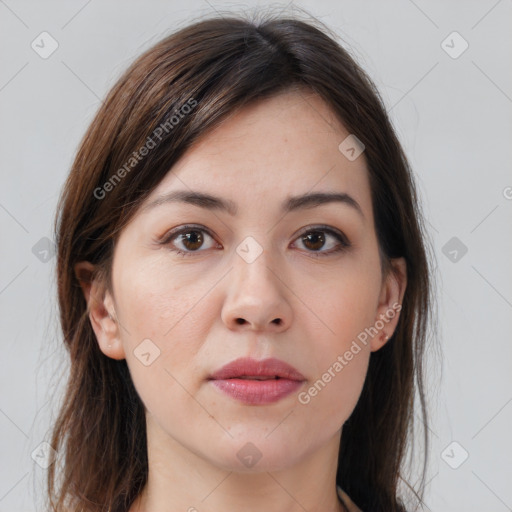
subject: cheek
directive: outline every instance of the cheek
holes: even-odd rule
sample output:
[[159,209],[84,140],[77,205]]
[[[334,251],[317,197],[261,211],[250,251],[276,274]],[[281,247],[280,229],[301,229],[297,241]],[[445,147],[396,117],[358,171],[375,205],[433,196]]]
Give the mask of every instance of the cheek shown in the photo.
[[189,328],[195,325],[194,311],[205,292],[204,287],[190,272],[173,268],[166,260],[165,254],[155,255],[152,261],[142,266],[135,261],[128,261],[126,267],[118,269],[118,274],[115,278],[117,283],[116,292],[120,309],[124,317],[129,331],[134,330],[139,337],[141,333],[147,337],[153,337],[162,340],[172,337],[174,332],[181,329],[184,322]]
[[349,343],[340,343],[340,347],[344,345],[344,350],[333,351],[333,355],[330,359],[323,362],[322,369],[298,397],[299,404],[306,412],[306,417],[314,418],[314,424],[319,424],[328,432],[335,432],[342,426],[352,413],[360,396],[366,377],[370,353],[367,347],[356,348],[351,352]]
[[312,307],[322,320],[322,334],[318,333],[314,337],[314,351],[310,353],[309,361],[314,362],[314,369],[311,381],[299,400],[303,407],[309,409],[311,414],[319,418],[333,429],[340,426],[349,417],[357,403],[365,381],[370,354],[369,338],[365,330],[374,324],[380,288],[380,272],[373,270],[376,264],[354,259],[348,263],[323,286],[321,292],[313,295]]
[[[123,326],[120,331],[127,363],[135,386],[143,402],[150,411],[166,411],[171,402],[177,404],[184,403],[188,397],[181,386],[191,387],[187,381],[189,373],[195,368],[197,353],[205,338],[206,327],[210,321],[203,301],[200,308],[198,304],[205,292],[194,278],[185,272],[173,277],[169,268],[158,258],[159,263],[148,265],[117,265],[117,273],[114,277],[116,301],[120,320]],[[192,374],[199,375],[201,369],[197,369]]]
[[343,267],[339,272],[333,273],[329,280],[324,279],[324,285],[315,294],[311,294],[311,308],[322,321],[321,332],[316,337],[317,343],[321,343],[321,348],[318,352],[324,365],[333,360],[334,357],[348,349],[354,339],[367,328],[373,325],[375,320],[380,290],[380,274],[371,268],[365,266],[355,261],[353,261]]

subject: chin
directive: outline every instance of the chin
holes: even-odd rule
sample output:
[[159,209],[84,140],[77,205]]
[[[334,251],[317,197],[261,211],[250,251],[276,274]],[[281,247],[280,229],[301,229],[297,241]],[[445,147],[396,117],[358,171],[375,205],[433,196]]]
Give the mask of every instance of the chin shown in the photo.
[[255,473],[284,470],[296,463],[301,456],[301,451],[305,447],[298,442],[290,443],[290,439],[285,439],[275,431],[267,438],[269,430],[255,432],[251,434],[235,435],[224,443],[213,443],[209,446],[216,446],[215,452],[210,451],[206,454],[213,464],[225,470],[242,473]]

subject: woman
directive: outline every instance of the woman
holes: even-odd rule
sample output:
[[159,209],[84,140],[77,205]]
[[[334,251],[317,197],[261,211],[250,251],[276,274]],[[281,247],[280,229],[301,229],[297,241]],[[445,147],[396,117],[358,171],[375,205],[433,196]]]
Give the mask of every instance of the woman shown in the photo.
[[295,19],[269,16],[257,22],[233,16],[198,21],[164,39],[138,58],[113,87],[85,135],[62,193],[56,218],[58,289],[62,328],[72,370],[50,444],[65,458],[49,468],[49,510],[132,512],[244,510],[289,511],[406,511],[398,487],[414,415],[413,398],[417,390],[424,421],[426,414],[423,391],[422,360],[431,307],[431,287],[422,220],[411,171],[374,85],[325,27]]

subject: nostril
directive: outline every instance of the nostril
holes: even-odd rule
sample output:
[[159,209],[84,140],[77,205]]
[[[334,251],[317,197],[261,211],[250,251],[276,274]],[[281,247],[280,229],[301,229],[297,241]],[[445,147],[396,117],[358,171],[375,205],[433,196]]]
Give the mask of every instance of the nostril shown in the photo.
[[[246,320],[240,317],[235,320],[238,325],[242,325],[246,323]],[[272,321],[272,323],[279,325],[281,325],[283,319],[277,318]]]

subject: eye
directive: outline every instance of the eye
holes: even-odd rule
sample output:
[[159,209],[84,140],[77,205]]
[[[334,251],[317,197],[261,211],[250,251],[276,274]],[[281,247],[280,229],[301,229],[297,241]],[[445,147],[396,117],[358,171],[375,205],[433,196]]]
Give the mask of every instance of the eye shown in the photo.
[[[306,247],[306,252],[312,253],[315,256],[327,256],[348,249],[352,245],[342,233],[327,226],[316,226],[303,231],[296,240],[300,240],[302,244]],[[160,243],[161,245],[170,246],[170,250],[182,256],[189,256],[202,251],[198,250],[204,245],[205,237],[214,240],[206,228],[190,225],[186,225],[169,232]],[[329,250],[320,251],[320,249],[329,244],[332,248]],[[331,244],[327,243],[331,238]],[[212,245],[206,249],[216,246]]]
[[[316,256],[327,256],[348,249],[351,245],[347,238],[340,232],[326,226],[317,226],[313,228],[309,228],[305,231],[297,238],[309,250],[306,252],[312,252]],[[320,251],[317,250],[324,247],[329,239],[339,242],[327,244],[334,248],[330,250]]]
[[[163,245],[171,245],[170,249],[180,255],[187,256],[197,252],[203,252],[198,250],[203,244],[205,239],[205,235],[213,240],[212,236],[204,228],[188,225],[172,231],[160,242]],[[175,244],[182,244],[181,248]]]

